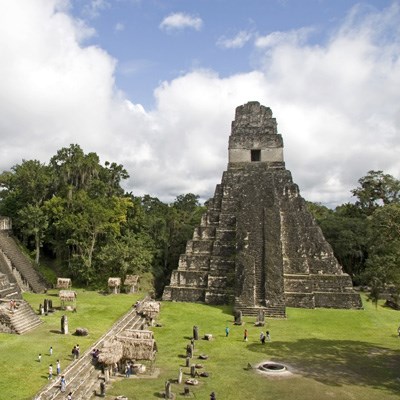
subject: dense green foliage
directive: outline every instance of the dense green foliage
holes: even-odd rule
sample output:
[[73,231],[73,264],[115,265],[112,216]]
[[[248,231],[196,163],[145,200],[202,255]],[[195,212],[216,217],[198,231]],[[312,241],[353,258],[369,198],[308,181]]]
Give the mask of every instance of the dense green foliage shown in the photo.
[[[124,191],[121,184],[129,175],[122,165],[108,162],[101,166],[97,153],[85,153],[77,144],[58,151],[46,165],[36,160],[25,161],[0,174],[0,215],[12,217],[15,235],[28,247],[40,268],[48,277],[63,276],[73,278],[76,283],[91,287],[103,287],[108,276],[118,276],[123,278],[128,274],[140,274],[151,272],[154,277],[154,290],[160,295],[173,269],[177,267],[180,255],[184,253],[187,240],[191,238],[194,227],[198,225],[204,209],[199,203],[198,196],[190,193],[178,196],[173,203],[167,204],[149,195],[138,197]],[[396,296],[400,291],[400,182],[392,176],[381,171],[369,171],[367,175],[359,179],[359,186],[352,190],[356,202],[341,205],[332,210],[320,204],[308,203],[310,209],[331,245],[339,262],[356,284],[366,284],[372,286],[372,297],[378,298],[380,293],[391,286]],[[57,272],[52,275],[46,265]]]
[[14,234],[31,250],[36,262],[50,264],[58,268],[57,275],[74,278],[74,282],[93,287],[103,286],[110,275],[123,278],[128,274],[154,273],[157,292],[160,293],[172,270],[178,263],[179,254],[184,252],[185,244],[192,234],[194,226],[198,224],[203,210],[198,201],[198,196],[191,194],[181,195],[171,204],[165,204],[156,198],[148,196],[136,198],[122,189],[121,182],[130,176],[121,164],[106,162],[102,166],[96,153],[87,154],[76,144],[58,151],[48,164],[43,164],[36,160],[25,161],[0,174],[0,215],[11,217],[13,221]]
[[360,186],[351,191],[356,198],[355,204],[345,204],[331,210],[319,204],[308,203],[309,208],[319,224],[325,237],[332,246],[336,257],[344,268],[345,272],[349,273],[356,284],[366,284],[371,286],[371,296],[376,302],[382,292],[390,288],[395,298],[400,294],[400,182],[392,176],[379,171],[369,171],[367,175],[359,180]]

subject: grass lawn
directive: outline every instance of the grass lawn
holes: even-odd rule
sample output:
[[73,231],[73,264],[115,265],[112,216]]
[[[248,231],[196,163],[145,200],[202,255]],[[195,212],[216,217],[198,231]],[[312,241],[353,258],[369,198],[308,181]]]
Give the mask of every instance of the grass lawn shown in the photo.
[[[144,400],[160,398],[166,379],[177,379],[179,367],[183,367],[184,379],[189,377],[189,369],[185,367],[185,349],[192,335],[194,324],[199,327],[200,338],[206,333],[212,333],[215,339],[211,341],[200,340],[196,342],[194,362],[201,362],[210,376],[206,378],[199,378],[200,384],[190,389],[197,399],[208,400],[210,392],[215,391],[218,400],[249,399],[269,399],[323,400],[327,399],[354,400],[392,400],[400,398],[400,341],[397,337],[397,328],[400,322],[400,312],[384,308],[380,305],[377,309],[369,302],[364,302],[365,311],[323,309],[311,310],[288,308],[287,312],[288,318],[283,320],[268,319],[265,329],[270,331],[272,340],[263,346],[259,341],[260,328],[253,326],[254,318],[245,317],[245,326],[233,326],[232,308],[186,303],[162,302],[159,321],[163,326],[154,328],[159,351],[155,365],[161,372],[157,378],[139,379],[134,376],[114,381],[112,387],[107,386],[107,400],[123,394],[131,400]],[[76,336],[59,334],[61,312],[44,318],[45,323],[33,332],[22,336],[0,334],[0,362],[3,367],[0,377],[0,398],[22,400],[31,398],[41,386],[47,383],[46,377],[48,364],[59,358],[64,368],[70,360],[70,351],[77,341]],[[87,349],[99,336],[135,302],[137,297],[130,295],[102,296],[92,292],[78,292],[78,313],[69,315],[70,333],[78,326],[87,327],[91,333],[88,338],[79,338],[78,342],[83,350]],[[266,377],[246,368],[248,363],[253,365],[268,360],[285,363],[294,373],[289,377]],[[27,294],[26,298],[36,309],[45,296]],[[183,400],[183,385],[172,384],[172,391]],[[249,341],[243,342],[243,331],[246,327],[249,332]],[[202,361],[195,358],[202,353],[208,354],[209,360]],[[35,361],[39,352],[43,353],[42,364]],[[50,345],[55,349],[52,358],[47,354]],[[229,337],[225,337],[225,326],[231,327]]]
[[[128,310],[139,297],[138,295],[109,295],[105,296],[95,292],[77,290],[77,313],[65,312],[59,310],[54,313],[41,317],[44,323],[34,330],[23,335],[0,334],[0,364],[2,368],[0,375],[0,399],[15,400],[31,399],[47,382],[48,365],[52,362],[54,372],[56,360],[59,359],[63,370],[71,361],[71,350],[74,345],[79,344],[81,349],[81,354],[85,351]],[[35,310],[39,309],[39,304],[43,304],[45,298],[53,300],[53,307],[61,306],[57,290],[51,290],[45,295],[24,293],[24,299],[28,301]],[[61,316],[65,313],[68,317],[69,335],[63,335],[59,334],[61,327]],[[79,337],[72,335],[77,327],[86,327],[89,331],[89,337]],[[53,356],[49,355],[49,347],[53,346]],[[42,362],[38,362],[38,353],[42,353]]]
[[[159,350],[156,365],[161,369],[158,379],[124,379],[117,382],[107,392],[109,400],[119,395],[126,395],[130,400],[159,398],[167,379],[177,379],[179,367],[183,367],[184,377],[188,378],[189,368],[185,368],[185,350],[193,331],[193,325],[198,325],[201,338],[206,333],[212,333],[216,339],[212,341],[200,340],[196,342],[195,356],[204,353],[210,357],[204,362],[195,358],[193,362],[200,362],[211,375],[207,378],[199,378],[200,384],[190,389],[197,399],[208,400],[210,392],[215,391],[218,400],[244,399],[248,400],[267,399],[323,400],[330,399],[394,400],[400,397],[400,341],[397,337],[397,328],[400,322],[400,312],[378,306],[377,310],[370,302],[365,302],[365,311],[323,309],[311,310],[288,308],[288,318],[284,320],[268,319],[265,329],[270,331],[272,340],[263,346],[259,341],[260,328],[253,326],[255,319],[246,317],[244,326],[233,326],[232,310],[228,307],[216,307],[197,304],[167,302],[162,304],[159,321],[163,326],[154,330]],[[288,378],[262,376],[254,371],[245,369],[248,363],[254,365],[266,360],[281,362],[289,366],[295,373]],[[183,385],[172,384],[172,391],[183,400]],[[249,332],[249,341],[243,342],[243,332],[246,327]],[[229,337],[225,337],[225,326],[231,327]]]

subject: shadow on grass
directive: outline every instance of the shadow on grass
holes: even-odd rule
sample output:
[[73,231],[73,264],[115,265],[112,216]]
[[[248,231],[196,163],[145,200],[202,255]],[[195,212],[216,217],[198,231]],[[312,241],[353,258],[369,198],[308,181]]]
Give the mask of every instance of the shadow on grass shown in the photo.
[[228,321],[234,321],[234,315],[233,306],[231,305],[208,305],[206,306],[211,308],[218,309],[219,309],[223,315],[224,314],[228,315],[232,318]]
[[248,349],[258,353],[265,353],[265,358],[285,363],[294,368],[296,373],[331,386],[355,385],[368,386],[379,389],[386,389],[398,394],[400,387],[399,372],[400,364],[400,350],[393,350],[378,346],[374,344],[356,341],[340,340],[303,339],[292,343],[275,341],[265,347],[260,344],[249,344]]

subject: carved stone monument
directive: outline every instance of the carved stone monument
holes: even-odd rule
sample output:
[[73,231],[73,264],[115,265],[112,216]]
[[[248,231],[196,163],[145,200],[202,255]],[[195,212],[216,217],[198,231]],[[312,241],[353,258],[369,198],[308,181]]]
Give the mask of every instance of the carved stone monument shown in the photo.
[[65,315],[64,314],[61,318],[61,333],[64,334],[68,334],[68,317]]
[[250,102],[237,108],[229,141],[229,161],[227,170],[223,174],[221,183],[216,186],[214,197],[207,202],[207,210],[181,258],[177,269],[172,272],[170,283],[164,290],[163,299],[168,300],[222,304],[231,303],[245,315],[257,315],[260,310],[264,310],[266,316],[285,317],[285,306],[311,308],[319,307],[342,308],[362,308],[361,299],[353,290],[350,276],[343,272],[321,230],[308,210],[305,201],[300,195],[298,186],[293,183],[290,171],[285,168],[282,136],[278,134],[276,121],[270,108],[265,107],[256,102]]

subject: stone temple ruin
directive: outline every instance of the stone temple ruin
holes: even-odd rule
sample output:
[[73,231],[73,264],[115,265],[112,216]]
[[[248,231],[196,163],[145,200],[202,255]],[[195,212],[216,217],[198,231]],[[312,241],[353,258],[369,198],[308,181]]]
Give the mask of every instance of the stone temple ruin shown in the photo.
[[285,168],[282,137],[277,131],[277,124],[270,109],[254,101],[237,108],[229,141],[229,158],[228,169],[223,174],[221,183],[216,186],[214,197],[207,202],[207,210],[186,247],[186,253],[180,257],[178,269],[173,271],[169,286],[164,287],[163,300],[203,302],[210,304],[234,304],[236,310],[248,315],[264,311],[266,316],[285,316],[285,307],[301,307],[362,308],[360,296],[353,291],[351,277],[343,272],[321,230],[308,210],[305,201],[300,195],[298,186],[293,183],[290,171]]

